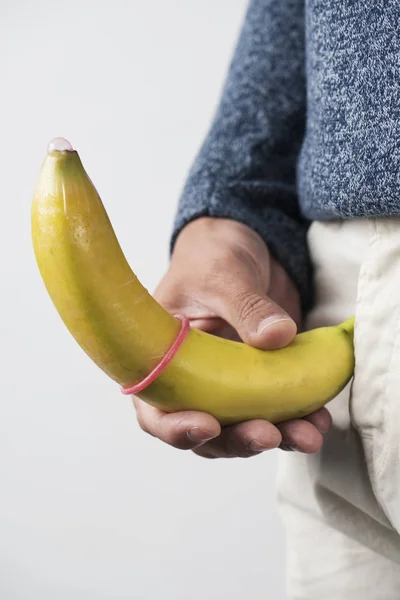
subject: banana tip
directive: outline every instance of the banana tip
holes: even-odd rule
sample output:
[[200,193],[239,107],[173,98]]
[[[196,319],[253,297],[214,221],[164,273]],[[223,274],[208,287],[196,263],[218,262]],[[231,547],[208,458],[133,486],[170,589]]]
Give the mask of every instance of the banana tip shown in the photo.
[[47,149],[48,153],[55,152],[71,152],[74,150],[70,142],[64,138],[60,137],[57,137],[52,139],[48,145]]

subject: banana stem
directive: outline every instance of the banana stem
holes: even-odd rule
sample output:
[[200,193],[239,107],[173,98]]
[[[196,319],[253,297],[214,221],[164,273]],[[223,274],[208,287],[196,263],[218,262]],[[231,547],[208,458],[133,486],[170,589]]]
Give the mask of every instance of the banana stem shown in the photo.
[[339,325],[339,328],[345,331],[352,339],[353,341],[354,337],[354,332],[355,318],[354,316]]

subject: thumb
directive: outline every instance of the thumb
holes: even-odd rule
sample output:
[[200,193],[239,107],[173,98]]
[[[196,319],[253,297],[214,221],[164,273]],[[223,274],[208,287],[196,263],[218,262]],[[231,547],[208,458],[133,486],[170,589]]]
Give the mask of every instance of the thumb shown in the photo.
[[279,306],[268,297],[251,290],[247,290],[235,295],[231,294],[223,299],[223,308],[221,305],[221,315],[238,333],[243,342],[262,349],[277,349],[285,346],[290,343],[296,334],[297,330],[296,322]]

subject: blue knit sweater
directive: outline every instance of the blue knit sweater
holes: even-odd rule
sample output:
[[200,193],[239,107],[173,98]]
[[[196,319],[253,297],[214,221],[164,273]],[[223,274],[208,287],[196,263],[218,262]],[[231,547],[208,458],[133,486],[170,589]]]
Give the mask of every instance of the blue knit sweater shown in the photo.
[[209,131],[190,171],[180,199],[172,240],[172,247],[178,233],[189,221],[204,215],[236,219],[250,226],[262,236],[273,254],[287,270],[299,287],[305,309],[309,308],[312,298],[312,275],[306,241],[307,228],[312,220],[318,220],[400,214],[400,0],[250,0],[219,105]]

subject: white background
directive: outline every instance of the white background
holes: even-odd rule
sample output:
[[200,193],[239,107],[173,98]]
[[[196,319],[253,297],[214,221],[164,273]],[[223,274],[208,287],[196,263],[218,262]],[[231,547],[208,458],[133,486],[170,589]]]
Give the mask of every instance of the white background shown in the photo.
[[0,5],[0,195],[1,327],[0,436],[0,597],[5,600],[157,600],[255,600],[284,598],[284,540],[274,497],[276,452],[249,460],[209,461],[169,447],[143,433],[137,426],[131,402],[93,365],[67,333],[44,290],[34,260],[30,237],[30,206],[33,189],[50,138],[66,136],[77,149],[106,206],[128,260],[145,286],[153,290],[168,262],[168,243],[177,201],[185,176],[212,117],[246,5],[244,0],[121,0],[99,1],[1,0]]

